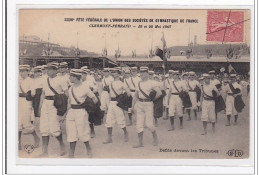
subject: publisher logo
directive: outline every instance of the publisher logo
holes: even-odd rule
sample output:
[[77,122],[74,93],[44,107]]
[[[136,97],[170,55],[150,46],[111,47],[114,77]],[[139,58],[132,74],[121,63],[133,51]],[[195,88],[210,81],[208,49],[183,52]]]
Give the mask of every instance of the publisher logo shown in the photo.
[[33,152],[34,150],[34,146],[32,145],[27,145],[29,144],[25,145],[24,146],[24,150],[29,154]]
[[231,149],[233,150],[229,150],[227,153],[228,156],[233,157],[242,157],[243,155],[243,151],[241,150],[236,149]]

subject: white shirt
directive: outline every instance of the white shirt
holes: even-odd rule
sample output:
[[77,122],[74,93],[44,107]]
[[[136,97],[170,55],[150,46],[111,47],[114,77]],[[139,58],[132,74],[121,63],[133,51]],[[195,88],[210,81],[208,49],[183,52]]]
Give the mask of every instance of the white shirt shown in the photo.
[[249,82],[242,80],[241,82],[240,80],[240,85],[243,87],[247,87],[249,84]]
[[135,90],[135,87],[133,86],[132,79],[133,78],[129,77],[125,79],[124,78],[124,82],[127,87],[131,90]]
[[88,81],[96,82],[95,78],[91,75],[87,75],[86,78]]
[[112,89],[112,85],[113,87],[113,88],[117,94],[118,95],[122,94],[127,87],[123,82],[119,80],[116,80],[112,82],[109,87],[110,89],[110,96],[111,98],[115,98],[116,96],[116,95]]
[[97,84],[95,80],[94,81],[90,78],[87,78],[86,80],[82,82],[84,85],[90,87],[88,88],[92,88],[94,93],[96,93],[98,90]]
[[[241,92],[242,90],[241,84],[240,86],[237,82],[235,82],[233,83],[232,84],[235,89],[239,88],[237,89],[240,89]],[[233,93],[231,89],[230,88],[229,84],[226,85],[227,93]]]
[[215,87],[217,84],[221,84],[219,80],[217,79],[213,79],[215,80],[210,80],[210,84],[214,85]]
[[[158,88],[158,83],[153,80],[148,80],[144,82],[142,81],[140,81],[140,87],[145,94],[149,96],[150,92],[156,88],[157,86]],[[139,98],[143,99],[147,99],[140,90],[139,87],[138,83],[136,86],[136,90]]]
[[32,90],[32,86],[31,88],[32,84],[32,79],[29,77],[28,77],[24,79],[23,80],[20,76],[19,80],[19,84],[18,91],[20,93],[26,93],[30,90]]
[[73,92],[76,98],[80,103],[81,105],[84,102],[87,96],[91,98],[95,97],[94,93],[88,88],[85,87],[84,84],[82,84],[76,87],[73,84],[69,89],[69,96],[71,104],[78,104],[72,94],[72,89],[73,87]]
[[215,85],[211,84],[207,84],[209,85],[205,84],[202,86],[202,90],[204,97],[208,98],[208,96],[213,97],[212,89],[213,90],[217,92],[218,92],[218,91]]
[[42,77],[40,77],[32,79],[32,83],[31,88],[32,92],[32,96],[34,96],[36,92],[36,89],[42,88]]
[[[49,78],[50,84],[53,89],[59,94],[63,93],[64,91],[68,90],[68,87],[61,81],[59,76],[57,76],[53,78]],[[53,91],[49,88],[47,81],[47,77],[46,79],[43,79],[42,85],[44,93],[45,91],[45,96],[53,96],[55,95]]]
[[67,74],[63,74],[65,75],[59,75],[60,79],[65,85],[69,87],[71,84],[69,78],[71,77]]
[[127,81],[130,87],[130,90],[135,90],[138,85],[138,84],[141,80],[141,78],[137,76],[133,77],[131,77],[127,79]]
[[42,88],[42,81],[43,83],[42,79],[43,81],[42,77],[40,77],[32,79],[32,83],[33,81],[32,85],[32,89]]
[[109,86],[111,83],[112,82],[114,81],[114,78],[111,76],[107,77],[104,77],[102,80],[102,85],[103,89],[105,86]]
[[[178,93],[182,90],[185,90],[186,88],[186,82],[185,82],[181,80],[176,81],[172,80],[171,82],[170,80],[170,92],[173,93]],[[173,84],[173,82],[174,82],[177,88],[177,90]]]
[[165,88],[169,89],[170,87],[170,82],[174,80],[172,78],[168,78],[164,80],[164,84]]
[[[198,81],[196,80],[188,80],[187,84],[188,82],[188,89],[190,90],[194,90],[196,87],[196,86],[200,87],[200,85]],[[190,88],[191,88],[192,89],[190,89]]]
[[163,83],[165,82],[159,81],[154,80],[155,82],[156,84],[157,82],[157,85],[160,89],[161,90],[165,89],[164,88]]

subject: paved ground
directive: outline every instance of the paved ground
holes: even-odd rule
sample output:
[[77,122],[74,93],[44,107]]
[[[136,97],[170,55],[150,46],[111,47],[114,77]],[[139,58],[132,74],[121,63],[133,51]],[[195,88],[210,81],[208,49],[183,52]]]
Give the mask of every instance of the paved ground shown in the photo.
[[[127,128],[129,135],[129,140],[126,144],[123,140],[123,131],[116,126],[113,130],[113,144],[103,145],[102,142],[107,137],[107,131],[104,125],[96,127],[96,138],[90,140],[93,152],[93,158],[185,158],[189,159],[193,158],[197,159],[199,158],[203,159],[208,158],[234,158],[227,155],[228,150],[234,149],[243,150],[243,156],[239,158],[248,158],[249,154],[249,105],[248,97],[244,97],[244,102],[247,104],[243,112],[239,114],[238,125],[234,126],[234,119],[232,116],[232,126],[228,127],[225,126],[226,118],[225,114],[223,112],[218,114],[218,121],[216,125],[216,130],[215,134],[212,133],[210,123],[208,126],[208,134],[205,136],[201,135],[203,130],[201,121],[200,120],[200,113],[198,113],[198,120],[194,120],[193,113],[192,114],[192,121],[186,121],[187,117],[186,113],[184,117],[184,128],[179,130],[179,121],[176,119],[175,127],[175,131],[169,133],[168,129],[170,125],[169,120],[163,120],[161,117],[158,121],[157,133],[159,138],[159,146],[152,146],[152,134],[146,129],[144,133],[144,147],[136,149],[131,147],[136,144],[138,139],[134,125]],[[49,144],[49,158],[59,158],[59,146],[57,140],[52,137]],[[86,151],[83,143],[78,141],[75,153],[75,158],[85,158]],[[37,157],[41,151],[41,147],[36,149],[30,154],[23,151],[18,152],[20,157]],[[32,136],[22,136],[23,145],[29,144],[33,144]],[[67,149],[69,149],[69,144],[66,140],[65,124],[62,125],[63,136]],[[199,149],[206,150],[213,150],[213,153],[202,153]],[[40,136],[38,127],[39,123],[38,119],[35,123],[37,130],[37,134]],[[160,149],[167,149],[173,152],[160,152]],[[191,149],[198,151],[196,152],[191,152]]]

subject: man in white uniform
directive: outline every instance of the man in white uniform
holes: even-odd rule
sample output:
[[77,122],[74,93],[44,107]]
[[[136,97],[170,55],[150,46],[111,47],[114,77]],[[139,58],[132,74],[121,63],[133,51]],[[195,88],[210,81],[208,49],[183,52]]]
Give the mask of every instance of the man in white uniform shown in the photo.
[[18,89],[19,93],[19,98],[18,125],[18,131],[19,129],[18,136],[19,142],[18,147],[20,151],[22,149],[21,138],[22,134],[26,135],[31,134],[33,135],[34,139],[34,146],[37,147],[39,146],[39,142],[40,140],[35,131],[35,127],[34,126],[31,122],[31,117],[33,110],[32,103],[32,99],[27,98],[27,93],[28,91],[32,91],[31,86],[32,86],[32,82],[31,78],[28,77],[29,69],[30,69],[29,65],[20,65],[19,68],[20,77],[19,78],[19,85]]
[[165,91],[166,91],[166,96],[164,98],[164,106],[166,113],[165,117],[162,119],[167,120],[168,120],[169,116],[169,103],[168,98],[170,85],[170,81],[174,80],[172,78],[173,73],[172,75],[172,71],[174,70],[170,70],[169,69],[168,74],[165,75],[165,78],[163,83]]
[[[201,88],[204,84],[204,78],[201,74],[201,77],[199,77],[199,82]],[[201,111],[201,98],[200,98],[197,104],[198,106],[198,111]]]
[[188,91],[192,105],[192,107],[188,109],[187,108],[188,116],[188,121],[191,120],[191,115],[190,117],[191,109],[195,112],[194,113],[195,119],[197,119],[197,95],[195,89],[196,87],[201,88],[199,83],[196,79],[195,81],[195,72],[191,71],[190,73],[189,71],[189,79],[187,81]]
[[128,140],[128,133],[126,129],[126,123],[124,115],[123,109],[117,106],[118,103],[116,99],[118,96],[119,95],[124,93],[125,92],[130,96],[131,94],[129,89],[123,82],[119,80],[120,72],[120,68],[114,68],[114,69],[112,72],[113,78],[114,76],[114,81],[111,82],[109,86],[110,92],[111,101],[110,101],[106,118],[106,122],[105,125],[107,128],[108,132],[108,136],[107,140],[104,141],[103,144],[107,144],[112,143],[112,129],[115,124],[116,123],[124,132],[124,141],[127,142]]
[[64,62],[61,62],[59,65],[59,75],[61,80],[65,85],[66,83],[66,86],[70,87],[69,75],[67,74],[68,68],[68,63]]
[[[161,81],[158,75],[154,74],[153,79],[153,80],[155,83],[153,84],[157,84],[158,87],[161,91],[164,90],[163,82]],[[159,116],[154,115],[154,119],[155,123],[154,121],[156,127],[158,127],[158,120]],[[155,114],[160,113],[158,111],[161,111],[163,112],[163,108],[157,108],[155,109],[154,107],[154,110],[159,110],[157,111],[154,111]]]
[[55,93],[52,91],[50,87],[51,87],[59,94],[64,94],[68,97],[68,87],[61,81],[59,76],[57,76],[57,72],[59,67],[58,63],[53,62],[46,65],[48,66],[47,70],[48,78],[44,79],[42,83],[43,90],[41,98],[40,107],[41,111],[40,120],[40,132],[42,135],[42,155],[40,156],[44,157],[48,155],[48,150],[49,136],[53,136],[56,137],[59,142],[61,151],[60,154],[62,157],[65,153],[65,146],[63,142],[60,124],[60,120],[63,121],[65,117],[58,116],[56,107],[54,105],[54,97]]
[[[95,80],[92,76],[88,75],[89,71],[88,67],[87,66],[83,66],[82,68],[81,66],[82,74],[81,80],[84,86],[92,91],[96,96],[98,98],[99,94],[98,96],[98,89],[97,84]],[[89,117],[90,121],[89,119],[89,123],[91,130],[91,138],[94,138],[95,137],[95,133],[94,124],[92,118],[90,119]]]
[[[226,85],[227,93],[226,104],[226,108],[227,122],[226,126],[230,126],[231,125],[230,123],[231,115],[234,115],[235,121],[234,119],[234,124],[237,125],[238,113],[234,105],[235,105],[235,98],[237,95],[241,95],[242,89],[241,85],[236,82],[236,74],[231,74],[230,77],[231,82]],[[232,90],[233,88],[233,92]],[[238,92],[235,92],[236,91]]]
[[154,90],[156,93],[155,99],[159,98],[162,94],[160,90],[157,86],[158,84],[153,81],[149,80],[148,67],[140,67],[141,80],[136,86],[136,90],[135,95],[133,100],[133,104],[132,106],[136,105],[136,128],[138,135],[139,143],[132,148],[136,148],[143,147],[143,133],[145,125],[146,125],[148,129],[152,132],[153,138],[153,145],[156,146],[158,145],[158,138],[156,133],[156,129],[154,125],[154,120],[153,113],[154,115],[153,106],[153,102],[149,95]]
[[94,94],[98,93],[98,89],[96,81],[93,76],[89,74],[89,70],[90,71],[87,67],[88,66],[83,66],[82,68],[81,66],[82,74],[82,82],[83,82],[92,90]]
[[[31,93],[34,98],[37,98],[38,99],[34,99],[33,102],[34,104],[32,105],[37,105],[34,103],[37,103],[38,104],[40,100],[40,97],[39,99],[41,92],[42,94],[42,66],[36,66],[34,69],[34,77],[32,85],[32,93]],[[34,117],[40,117],[39,115],[39,111],[33,111],[32,120],[33,121],[34,121]],[[36,97],[36,93],[37,93],[37,97]]]
[[[189,73],[187,72],[182,73],[182,74],[181,78],[182,77],[181,81],[183,81],[184,87],[185,90],[188,91],[188,83],[189,75],[188,77]],[[184,107],[183,105],[183,115],[187,110],[189,113],[191,108],[189,107]],[[186,120],[189,121],[189,119]]]
[[[210,84],[215,85],[213,86],[217,86],[216,87],[220,93],[221,89],[221,82],[217,79],[215,77],[215,72],[216,71],[213,70],[209,71],[210,79]],[[215,112],[216,118],[216,123],[217,121],[217,112]]]
[[[135,90],[138,84],[141,80],[140,76],[138,76],[138,71],[137,67],[131,67],[131,75],[130,79],[127,80],[130,86],[130,90],[133,98],[134,98],[135,92]],[[132,117],[134,117],[135,119],[136,115],[136,110],[135,106],[132,106]]]
[[[132,84],[131,80],[130,71],[128,70],[126,70],[124,74],[124,83],[126,86],[127,87],[130,89],[132,97],[133,97],[135,90],[135,89]],[[127,126],[131,126],[132,124],[132,108],[129,108],[128,110],[129,124],[128,122]]]
[[179,76],[179,71],[176,71],[172,70],[174,71],[169,71],[169,75],[172,74],[173,79],[174,80],[170,81],[170,85],[168,97],[169,105],[169,115],[170,119],[171,127],[168,131],[173,131],[174,129],[174,117],[177,116],[179,117],[180,123],[180,129],[184,128],[183,127],[183,103],[179,95],[181,91],[186,91],[185,86],[186,88],[186,86],[185,82],[179,79],[178,74]]
[[109,68],[104,68],[104,71],[103,69],[104,76],[102,80],[102,84],[103,90],[100,96],[101,105],[100,107],[102,112],[103,110],[106,115],[107,112],[110,100],[109,91],[110,91],[109,87],[111,83],[114,79],[112,76],[110,76]]
[[204,131],[203,131],[202,135],[206,135],[207,133],[207,123],[210,122],[212,123],[212,128],[214,134],[215,131],[215,124],[216,120],[215,109],[215,102],[214,100],[212,91],[215,91],[218,97],[220,95],[218,90],[215,85],[211,84],[210,81],[210,75],[208,74],[203,74],[204,80],[204,85],[202,85],[202,106],[202,111],[201,120],[203,123],[203,127]]
[[92,153],[91,148],[89,143],[90,137],[90,131],[88,119],[89,116],[87,111],[85,109],[83,104],[87,96],[88,97],[92,99],[95,104],[99,101],[95,95],[90,89],[85,87],[81,81],[82,71],[81,69],[72,69],[70,73],[70,82],[73,84],[71,88],[70,86],[69,93],[68,106],[68,112],[66,116],[66,122],[67,140],[70,144],[70,148],[69,157],[73,159],[74,155],[76,144],[78,140],[84,142],[87,152],[88,157],[92,157]]

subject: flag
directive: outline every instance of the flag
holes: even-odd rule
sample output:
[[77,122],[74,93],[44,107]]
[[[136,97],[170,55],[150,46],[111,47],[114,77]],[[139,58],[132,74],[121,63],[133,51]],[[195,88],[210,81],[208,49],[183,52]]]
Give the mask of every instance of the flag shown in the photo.
[[159,57],[163,60],[164,60],[163,54],[163,50],[162,50],[158,48],[155,50],[155,55]]
[[166,55],[167,49],[166,42],[164,34],[164,32],[162,32],[162,36],[161,40],[163,45],[163,62],[164,68],[163,66],[164,70],[166,68],[167,60]]
[[236,73],[236,72],[232,65],[228,62],[228,69],[229,73]]
[[163,44],[163,50],[167,49],[166,48],[166,43],[165,39],[164,32],[162,32],[162,36],[161,40]]

